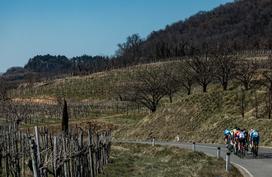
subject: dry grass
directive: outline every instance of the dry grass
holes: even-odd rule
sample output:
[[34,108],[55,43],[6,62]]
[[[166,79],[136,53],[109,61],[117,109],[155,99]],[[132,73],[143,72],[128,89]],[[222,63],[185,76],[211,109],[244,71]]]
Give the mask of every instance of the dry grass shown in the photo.
[[[160,139],[173,140],[178,134],[183,141],[192,141],[212,143],[223,143],[222,133],[225,128],[231,128],[236,126],[241,127],[259,129],[261,134],[261,143],[264,145],[272,145],[272,120],[267,120],[267,114],[265,110],[265,93],[263,88],[258,88],[257,94],[259,98],[259,117],[257,120],[254,116],[255,112],[254,105],[253,91],[249,91],[246,96],[247,106],[245,118],[241,118],[239,107],[240,102],[237,97],[238,89],[238,83],[232,83],[229,90],[225,92],[221,91],[223,89],[217,84],[213,84],[209,85],[209,92],[205,94],[201,93],[201,88],[195,85],[193,89],[193,95],[188,96],[181,92],[174,97],[174,103],[169,105],[168,100],[163,100],[157,112],[157,113],[146,116],[144,114],[134,115],[124,115],[115,117],[104,118],[104,116],[92,117],[86,118],[86,122],[94,119],[100,122],[105,122],[113,124],[118,127],[114,134],[115,138],[145,139],[154,136]],[[38,98],[46,96],[52,98],[58,94],[63,94],[66,98],[77,99],[82,101],[99,100],[111,101],[114,97],[113,89],[116,84],[125,80],[129,71],[138,69],[144,67],[155,67],[159,65],[173,64],[175,62],[163,62],[155,64],[141,65],[128,68],[108,71],[81,77],[71,77],[60,79],[44,84],[37,83],[33,90],[25,90],[22,97],[27,96]]]
[[[174,103],[165,105],[155,113],[147,116],[137,124],[135,129],[130,131],[125,138],[136,139],[147,139],[151,136],[155,136],[156,138],[166,140],[173,140],[178,134],[182,141],[193,141],[207,143],[223,143],[223,132],[225,128],[233,128],[237,126],[243,128],[255,128],[259,130],[261,135],[261,145],[272,145],[271,136],[272,138],[272,120],[268,119],[264,108],[264,103],[259,105],[259,117],[257,120],[254,116],[255,112],[254,106],[250,104],[253,95],[252,91],[248,91],[246,99],[248,103],[244,119],[242,118],[239,112],[239,99],[237,101],[236,90],[231,90],[226,92],[220,91],[214,91],[204,94],[196,94],[189,96],[184,96]],[[263,100],[265,95],[262,95],[262,91],[258,93],[260,100]]]
[[224,169],[224,165],[225,163],[222,159],[218,160],[215,158],[209,157],[201,153],[197,152],[193,153],[193,152],[187,150],[170,147],[165,147],[157,146],[153,147],[149,145],[116,144],[114,144],[112,148],[112,152],[110,162],[106,167],[103,174],[99,175],[99,177],[178,177],[223,177],[241,177],[241,174],[234,167],[230,173],[226,173]]

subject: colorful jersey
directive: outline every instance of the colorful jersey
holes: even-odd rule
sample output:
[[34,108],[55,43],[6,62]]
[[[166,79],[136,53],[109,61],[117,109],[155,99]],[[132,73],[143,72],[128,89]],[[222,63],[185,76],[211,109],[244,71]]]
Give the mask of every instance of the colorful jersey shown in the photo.
[[259,144],[260,138],[258,131],[254,130],[250,132],[250,141],[254,142],[255,143]]
[[253,130],[252,128],[249,133],[249,136],[252,137],[253,132],[255,132],[254,128]]
[[259,137],[259,133],[257,131],[253,131],[252,133],[252,137],[255,138]]
[[231,135],[231,131],[228,129],[227,128],[224,132],[224,134],[225,136],[230,135]]
[[237,129],[234,135],[235,138],[239,138],[241,132],[238,130]]
[[235,134],[237,130],[235,129],[234,128],[231,132],[231,137],[234,138],[235,136]]
[[239,135],[239,139],[245,139],[245,133],[244,132],[240,132]]

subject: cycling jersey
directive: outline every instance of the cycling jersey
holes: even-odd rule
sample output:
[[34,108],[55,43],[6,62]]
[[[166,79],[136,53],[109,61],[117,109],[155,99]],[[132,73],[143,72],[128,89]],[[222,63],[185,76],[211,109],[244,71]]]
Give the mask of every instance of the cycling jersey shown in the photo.
[[245,133],[244,132],[240,132],[239,135],[239,139],[245,139]]
[[227,128],[224,132],[225,137],[226,136],[231,134],[231,131],[228,129]]
[[255,130],[252,134],[253,139],[255,137],[259,137],[259,133],[256,131]]
[[235,138],[239,138],[241,132],[238,130],[237,130],[234,135]]
[[253,128],[252,130],[250,130],[249,135],[251,138],[254,131],[255,133],[255,130]]
[[231,137],[234,138],[235,136],[235,134],[237,130],[235,129],[234,128],[231,132]]
[[253,130],[252,132],[251,130],[250,137],[251,142],[258,144],[259,144],[260,139],[259,134],[256,130]]

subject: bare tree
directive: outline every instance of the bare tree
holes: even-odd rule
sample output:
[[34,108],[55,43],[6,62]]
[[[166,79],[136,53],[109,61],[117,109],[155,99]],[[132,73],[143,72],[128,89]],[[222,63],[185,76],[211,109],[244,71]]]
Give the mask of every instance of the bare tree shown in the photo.
[[259,102],[257,92],[257,90],[254,90],[254,100],[255,114],[255,116],[256,120],[259,116],[258,117],[259,113]]
[[202,86],[203,92],[207,92],[207,88],[210,83],[212,82],[214,75],[214,67],[212,59],[209,57],[207,51],[204,56],[200,55],[195,55],[191,60],[187,60],[187,63],[194,72],[194,74],[193,74],[196,81]]
[[235,75],[236,79],[243,85],[246,90],[249,90],[251,86],[253,80],[256,74],[257,68],[258,68],[257,65],[256,61],[248,60],[241,60],[237,62],[237,67]]
[[267,89],[267,103],[266,105],[269,119],[271,118],[272,110],[272,62],[271,64],[272,60],[272,56],[269,56],[268,61],[267,59],[266,67],[267,67],[262,73],[262,75],[264,79],[262,83]]
[[139,35],[140,34],[134,34],[128,37],[127,38],[126,42],[122,43],[123,44],[118,44],[118,50],[116,51],[116,55],[120,57],[122,65],[126,66],[126,65],[135,63],[134,64],[139,62],[139,60],[141,53],[140,47],[143,41]]
[[123,98],[124,101],[132,101],[141,104],[147,108],[152,112],[155,112],[159,103],[162,98],[168,94],[165,84],[166,80],[162,71],[160,67],[157,67],[153,68],[147,68],[141,69],[131,73],[130,76],[130,81],[125,85],[124,86]]
[[190,66],[188,66],[186,62],[181,62],[179,66],[178,75],[181,86],[182,87],[186,90],[188,95],[190,95],[191,94],[192,86],[194,82],[194,73]]
[[224,91],[227,90],[229,82],[235,75],[235,56],[224,53],[220,53],[222,54],[218,54],[213,57],[213,61],[216,67],[215,68],[215,76],[222,86]]
[[180,89],[181,84],[179,80],[177,67],[172,63],[168,65],[167,64],[163,66],[162,70],[164,79],[165,81],[165,89],[169,98],[170,103],[172,103],[173,99],[173,95],[179,91]]
[[7,90],[8,90],[6,81],[1,77],[0,78],[0,101],[6,101],[8,98],[7,94]]
[[244,88],[242,88],[239,90],[239,94],[238,92],[237,95],[239,102],[239,107],[242,118],[244,118],[245,114],[245,110],[247,105],[246,98],[246,92]]
[[12,121],[17,124],[15,125],[17,126],[23,121],[27,119],[29,116],[29,108],[23,102],[19,103],[18,103],[10,98],[8,95],[8,83],[2,78],[0,78],[0,104],[1,110],[0,114],[4,115],[7,119],[12,119],[7,121]]

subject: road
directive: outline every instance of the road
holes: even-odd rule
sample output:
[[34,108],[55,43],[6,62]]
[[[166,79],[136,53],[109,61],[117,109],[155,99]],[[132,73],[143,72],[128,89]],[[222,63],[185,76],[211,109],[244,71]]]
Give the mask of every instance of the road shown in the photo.
[[[253,158],[251,154],[249,154],[244,158],[242,159],[232,154],[230,158],[232,163],[243,171],[246,172],[248,177],[272,177],[272,149],[270,148],[260,148],[259,151],[259,155],[257,158]],[[216,156],[217,152],[217,147],[221,147],[221,155],[225,160],[226,154],[226,149],[224,145],[208,144],[196,144],[196,151],[204,152],[206,154],[212,156]],[[169,142],[156,142],[156,144],[166,146],[173,146],[181,148],[190,149],[192,149],[192,144],[185,143]],[[117,141],[119,142],[130,143],[147,144],[151,144],[151,142],[145,141]]]

